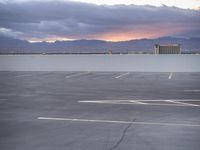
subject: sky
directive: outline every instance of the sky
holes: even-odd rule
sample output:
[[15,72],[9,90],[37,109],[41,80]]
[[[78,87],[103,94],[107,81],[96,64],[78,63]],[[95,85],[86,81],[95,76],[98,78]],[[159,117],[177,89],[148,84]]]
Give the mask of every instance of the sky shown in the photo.
[[107,4],[107,5],[124,4],[128,5],[132,4],[139,5],[147,5],[160,6],[164,4],[164,5],[171,6],[175,6],[181,8],[183,8],[188,9],[186,8],[194,9],[198,8],[199,5],[200,7],[200,0],[75,0],[73,1],[78,1],[83,2],[92,3],[100,5]]
[[97,39],[111,41],[123,41],[135,39],[150,38],[155,38],[167,36],[183,37],[187,38],[192,37],[200,37],[200,0],[114,0],[74,0],[72,1],[64,0],[0,0],[0,35],[7,36],[32,41],[48,41],[50,42],[58,40]]

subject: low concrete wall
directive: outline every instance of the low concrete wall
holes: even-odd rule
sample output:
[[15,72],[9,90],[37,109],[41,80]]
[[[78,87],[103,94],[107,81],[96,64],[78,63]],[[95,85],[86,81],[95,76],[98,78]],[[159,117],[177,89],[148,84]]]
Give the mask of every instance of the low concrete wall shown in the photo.
[[137,54],[121,55],[105,55],[100,55],[0,55],[0,71],[113,71],[146,72],[200,72],[200,55],[155,55],[141,54],[135,55]]

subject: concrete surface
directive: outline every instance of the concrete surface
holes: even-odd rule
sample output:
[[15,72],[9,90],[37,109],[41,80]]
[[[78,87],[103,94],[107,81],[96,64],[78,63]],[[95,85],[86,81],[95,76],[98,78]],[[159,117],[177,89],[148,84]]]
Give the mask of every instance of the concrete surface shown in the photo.
[[[0,149],[3,150],[115,150],[199,150],[200,144],[200,73],[162,73],[98,72],[0,72]],[[98,103],[100,101],[105,103]]]
[[125,71],[142,72],[200,72],[200,55],[161,55],[145,54],[113,55],[105,55],[100,55],[0,55],[0,71],[116,71],[121,72]]

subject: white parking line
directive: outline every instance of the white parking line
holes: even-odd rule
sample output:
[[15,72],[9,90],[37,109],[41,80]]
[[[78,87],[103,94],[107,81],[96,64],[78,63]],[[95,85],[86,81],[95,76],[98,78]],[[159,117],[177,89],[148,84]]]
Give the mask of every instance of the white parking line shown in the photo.
[[[99,101],[105,102],[103,101],[112,102],[117,102],[132,101],[147,102],[160,102],[168,100],[179,101],[184,101],[188,102],[192,101],[196,101],[200,102],[200,99],[154,99],[156,100],[149,99],[141,100],[143,99],[138,100],[140,99],[132,100],[127,100],[123,99],[125,100],[93,100],[94,102]],[[88,101],[78,101],[81,102],[92,102],[90,100]]]
[[184,90],[184,92],[200,92],[200,89],[194,89],[192,90]]
[[139,104],[144,104],[144,105],[149,103],[145,103],[140,101],[134,100],[133,100],[128,101],[131,102]]
[[[179,106],[184,107],[182,106],[186,107],[187,106],[200,107],[200,105],[187,103],[181,102],[182,101],[187,101],[185,102],[194,101],[200,102],[200,100],[183,100],[179,99],[181,100],[104,100],[88,101],[77,101],[80,103],[91,103],[108,104],[116,104],[120,105],[118,104],[134,105],[142,105],[159,106]],[[157,103],[160,102],[167,102],[170,104],[162,103]],[[150,102],[155,102],[153,103]]]
[[200,125],[198,124],[187,124],[171,123],[155,122],[137,122],[127,121],[123,121],[107,120],[98,120],[84,119],[68,118],[60,118],[44,117],[39,117],[36,119],[43,120],[48,120],[61,121],[65,121],[80,122],[86,122],[101,123],[108,123],[123,124],[130,124],[145,125],[150,125],[165,126],[177,126],[192,127],[200,127]]
[[173,72],[171,72],[168,78],[169,79],[171,79],[173,74]]
[[4,102],[5,101],[7,101],[7,99],[0,99],[0,104]]
[[78,73],[71,75],[65,76],[65,78],[77,77],[78,76],[88,74],[91,72],[81,72],[83,73]]
[[5,93],[0,93],[0,96],[14,96],[18,94]]
[[145,101],[143,102],[147,101],[145,102],[151,101],[155,101],[153,102],[160,101],[172,100],[175,101],[188,101],[186,102],[193,101],[199,101],[200,103],[200,99],[164,99],[166,100],[162,99],[163,100],[159,99],[161,100],[156,99],[158,100],[137,100],[140,101]]
[[188,106],[199,106],[199,105],[188,103],[176,101],[170,100],[166,100],[164,101],[173,103],[178,104],[182,104]]
[[20,75],[14,76],[18,78],[19,77],[28,77],[33,75],[21,74],[23,75]]
[[117,79],[129,74],[131,73],[129,72],[125,73],[123,73],[115,77]]
[[4,101],[8,99],[0,99],[0,101]]

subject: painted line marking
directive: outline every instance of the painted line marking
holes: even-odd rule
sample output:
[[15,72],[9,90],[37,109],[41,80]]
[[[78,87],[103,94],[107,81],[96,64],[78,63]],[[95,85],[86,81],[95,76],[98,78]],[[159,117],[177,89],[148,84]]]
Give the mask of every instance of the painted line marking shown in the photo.
[[65,76],[65,78],[77,77],[78,76],[88,74],[91,72],[81,72],[83,73],[79,73],[71,75]]
[[127,73],[123,73],[115,77],[117,79],[127,75],[131,73],[129,72],[125,72]]
[[9,99],[7,99],[0,99],[0,101],[5,101]]
[[169,102],[177,104],[181,104],[191,106],[198,106],[196,107],[200,106],[200,105],[199,105],[188,103],[177,101],[170,100],[166,100],[166,102]]
[[174,72],[171,72],[168,78],[168,79],[172,79],[173,73]]
[[33,75],[21,74],[23,75],[19,75],[15,76],[16,78],[21,77],[28,77]]
[[[118,104],[134,105],[142,105],[159,106],[178,106],[185,107],[187,106],[200,107],[200,105],[193,104],[181,102],[182,101],[187,101],[185,102],[194,101],[200,102],[200,100],[96,100],[94,101],[77,101],[80,103],[92,103],[109,104],[116,104],[120,105]],[[160,103],[147,103],[149,102],[168,102],[172,104]]]
[[8,94],[4,93],[0,93],[0,96],[14,96],[18,94],[9,94],[11,93]]
[[[200,99],[159,99],[161,100],[157,99],[155,100],[149,99],[141,100],[137,99],[133,100],[127,100],[123,99],[125,100],[93,100],[94,102],[99,101],[103,101],[101,102],[107,101],[118,102],[131,101],[135,101],[146,102],[150,102],[148,101],[153,102],[160,102],[168,100],[179,101],[188,101],[186,102],[193,101],[199,101],[200,103]],[[89,100],[85,100],[89,102],[91,101]]]
[[121,103],[109,102],[79,102],[82,103],[95,103],[108,104],[123,105],[144,105],[148,106],[146,105],[151,106],[172,106],[185,107],[189,106],[192,107],[190,106],[196,107],[200,107],[198,104],[197,106],[191,105],[186,105],[174,104],[170,104],[156,103],[146,103],[146,104],[132,103],[125,102]]
[[9,100],[7,99],[0,99],[0,104],[3,103],[3,102]]
[[126,121],[122,121],[106,120],[97,120],[85,119],[69,118],[60,118],[44,117],[39,117],[36,119],[41,120],[48,120],[63,121],[81,122],[87,122],[102,123],[108,123],[123,124],[130,124],[145,125],[151,125],[166,126],[177,126],[192,127],[200,127],[200,125],[198,124],[188,124],[174,123],[170,123],[154,122],[138,122]]
[[128,101],[131,102],[139,104],[144,104],[144,105],[149,103],[145,103],[140,101],[134,100],[133,100]]
[[200,92],[200,89],[194,89],[192,90],[184,90],[184,92]]

